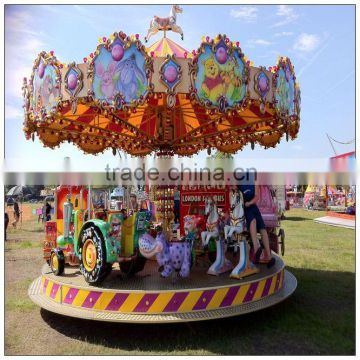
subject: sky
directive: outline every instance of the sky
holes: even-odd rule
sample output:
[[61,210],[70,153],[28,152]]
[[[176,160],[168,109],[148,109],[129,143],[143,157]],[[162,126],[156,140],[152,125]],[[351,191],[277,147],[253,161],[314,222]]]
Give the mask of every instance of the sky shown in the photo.
[[[332,157],[334,153],[326,134],[342,142],[346,142],[355,138],[355,6],[351,5],[182,5],[183,13],[179,15],[177,21],[184,31],[184,41],[176,33],[167,33],[168,37],[190,51],[199,47],[203,35],[213,37],[220,33],[225,34],[233,41],[239,41],[243,52],[257,66],[274,66],[278,56],[288,56],[295,68],[295,73],[301,89],[301,119],[298,139],[286,143],[285,136],[275,149],[267,149],[257,146],[252,151],[249,145],[235,156],[240,159],[307,159]],[[63,144],[55,150],[45,148],[36,137],[34,142],[26,140],[22,128],[23,116],[21,88],[23,77],[30,78],[33,62],[42,50],[48,51],[53,50],[57,58],[64,63],[76,62],[81,64],[83,59],[96,49],[99,37],[106,36],[120,30],[129,35],[138,33],[143,40],[153,15],[167,17],[171,5],[66,5],[5,5],[5,159],[20,160],[24,163],[46,164],[69,157],[76,162],[99,163],[113,157],[111,150],[97,156],[86,155],[72,144]],[[354,150],[355,144],[343,145],[334,143],[335,148],[338,154]],[[162,37],[160,33],[150,40],[150,44]]]

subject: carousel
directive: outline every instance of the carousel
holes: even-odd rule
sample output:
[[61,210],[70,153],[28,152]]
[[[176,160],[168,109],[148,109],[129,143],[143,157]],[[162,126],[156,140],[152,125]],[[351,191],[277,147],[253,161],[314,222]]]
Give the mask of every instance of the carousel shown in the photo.
[[[166,37],[166,32],[173,31],[184,36],[176,18],[183,10],[174,4],[168,18],[153,17],[144,42],[161,30],[165,36],[147,48],[141,41],[139,35],[128,36],[122,31],[100,38],[97,48],[79,64],[64,64],[52,53],[42,52],[36,58],[30,80],[24,79],[23,91],[25,116],[24,129],[26,138],[35,141],[35,134],[46,147],[55,148],[65,141],[75,144],[86,153],[97,154],[111,148],[115,156],[118,149],[134,156],[145,156],[152,153],[158,156],[191,156],[202,150],[216,149],[225,153],[235,153],[248,144],[274,148],[285,134],[286,140],[296,138],[300,121],[300,92],[290,58],[279,57],[277,65],[267,68],[254,66],[242,52],[239,42],[230,40],[226,35],[205,36],[197,50],[189,51]],[[29,287],[29,296],[36,304],[50,311],[69,316],[104,321],[149,323],[198,321],[238,315],[265,308],[280,302],[292,294],[297,285],[296,279],[285,267],[278,245],[284,238],[272,192],[264,187],[261,193],[269,209],[265,221],[275,261],[272,265],[254,263],[244,217],[244,201],[241,193],[235,189],[225,190],[226,206],[231,221],[225,224],[222,214],[218,210],[217,198],[205,192],[199,199],[202,215],[187,215],[181,222],[181,229],[174,235],[164,223],[155,224],[151,210],[131,205],[131,211],[124,206],[110,206],[112,193],[116,204],[126,197],[110,191],[81,186],[59,186],[56,191],[55,219],[46,223],[43,249],[44,263],[41,274]],[[158,188],[150,190],[146,201],[152,209],[160,208],[171,214],[175,190]],[[200,226],[199,216],[205,226]]]

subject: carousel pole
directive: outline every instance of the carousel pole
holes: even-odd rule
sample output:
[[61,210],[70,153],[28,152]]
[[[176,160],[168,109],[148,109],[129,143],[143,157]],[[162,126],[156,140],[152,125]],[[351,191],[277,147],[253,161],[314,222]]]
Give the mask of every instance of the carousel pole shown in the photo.
[[88,219],[92,218],[91,217],[91,187],[92,186],[88,185],[88,202],[87,200],[88,204],[86,205],[88,205],[87,209],[88,215]]
[[326,211],[328,208],[328,185],[325,185],[325,201]]
[[165,196],[166,198],[166,190],[165,186],[161,189],[163,190],[162,203],[163,219],[163,223],[162,225],[164,230],[167,230],[167,218],[165,205],[166,203]]
[[22,228],[22,202],[23,198],[21,196],[20,207],[20,228]]
[[345,200],[345,210],[347,207],[347,186],[344,186]]

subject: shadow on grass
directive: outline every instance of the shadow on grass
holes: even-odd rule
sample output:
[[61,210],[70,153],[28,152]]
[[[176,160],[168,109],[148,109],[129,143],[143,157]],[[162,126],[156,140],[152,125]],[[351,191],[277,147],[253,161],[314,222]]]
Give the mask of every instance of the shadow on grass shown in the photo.
[[289,216],[291,217],[285,216],[285,219],[283,220],[288,221],[306,221],[311,220],[311,221],[314,219],[302,217],[296,216]]
[[347,272],[332,272],[290,268],[288,269],[298,278],[298,287],[294,294],[284,302],[270,308],[246,315],[223,319],[207,321],[175,324],[129,324],[98,322],[67,317],[41,310],[41,317],[55,330],[69,337],[115,350],[119,354],[129,351],[137,353],[194,355],[199,354],[248,355],[307,355],[314,354],[355,355],[355,274]]
[[23,229],[23,231],[27,232],[42,233],[44,232],[44,228],[36,228],[34,229]]

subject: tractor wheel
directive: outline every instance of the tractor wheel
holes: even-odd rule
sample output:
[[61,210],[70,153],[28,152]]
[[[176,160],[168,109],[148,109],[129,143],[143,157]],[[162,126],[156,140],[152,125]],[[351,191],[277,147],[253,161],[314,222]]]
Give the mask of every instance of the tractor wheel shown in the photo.
[[284,256],[285,250],[285,234],[284,229],[281,228],[279,231],[278,237],[279,235],[280,239],[279,245],[280,244],[281,246],[281,255]]
[[65,260],[63,252],[61,249],[56,248],[51,251],[49,263],[50,267],[52,271],[55,275],[62,275],[64,271],[65,264]]
[[122,272],[128,276],[131,276],[143,270],[144,267],[146,262],[146,258],[138,255],[133,261],[120,262],[120,268]]
[[79,238],[80,242],[79,246],[79,252],[81,256],[80,270],[84,277],[86,281],[90,284],[96,284],[102,282],[108,273],[109,273],[108,268],[106,261],[106,250],[101,231],[96,227],[97,226],[92,225],[81,231]]

